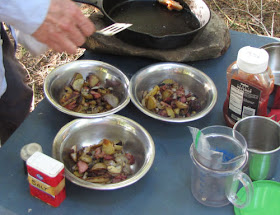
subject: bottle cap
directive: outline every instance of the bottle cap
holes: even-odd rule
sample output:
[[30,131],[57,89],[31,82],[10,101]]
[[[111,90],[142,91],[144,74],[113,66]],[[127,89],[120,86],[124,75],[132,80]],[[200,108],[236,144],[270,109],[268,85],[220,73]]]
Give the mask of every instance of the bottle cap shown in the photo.
[[32,155],[36,152],[38,152],[36,151],[42,152],[42,148],[41,145],[40,145],[37,143],[31,143],[29,144],[28,144],[23,147],[22,148],[20,152],[20,154],[21,158],[25,161]]
[[237,66],[242,70],[248,73],[255,74],[256,74],[264,72],[267,68],[268,67],[269,55],[266,50],[259,48],[252,47],[248,46],[245,46],[239,50],[237,58]]

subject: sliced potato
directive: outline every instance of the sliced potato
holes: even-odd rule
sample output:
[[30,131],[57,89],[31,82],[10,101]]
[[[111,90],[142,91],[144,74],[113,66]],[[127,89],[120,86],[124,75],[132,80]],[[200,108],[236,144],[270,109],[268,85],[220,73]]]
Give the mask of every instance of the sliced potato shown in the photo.
[[102,163],[97,163],[95,164],[94,164],[92,168],[89,170],[93,171],[97,171],[100,170],[107,169],[107,168],[106,164]]
[[102,150],[105,154],[109,154],[110,155],[114,153],[115,151],[114,145],[113,142],[109,141],[111,140],[105,139],[104,138],[102,145]]
[[180,108],[177,108],[173,109],[173,110],[176,115],[179,115],[180,111]]
[[64,91],[65,89],[65,93],[67,93],[68,94],[69,93],[70,94],[74,91],[70,88],[72,87],[66,86],[65,85]]
[[173,94],[172,90],[168,89],[166,91],[165,89],[162,93],[162,99],[165,100],[167,98],[171,97]]
[[81,88],[81,94],[84,98],[89,100],[92,99],[93,99],[93,95],[88,92],[90,92],[88,87],[85,87],[85,86]]
[[172,118],[175,118],[175,114],[172,108],[171,107],[167,107],[165,108],[167,112],[167,115]]
[[149,96],[153,96],[157,94],[160,89],[158,85],[157,85],[147,94],[147,98]]
[[110,178],[109,177],[97,176],[95,177],[90,177],[86,178],[86,182],[87,181],[94,183],[106,183],[110,181]]
[[114,174],[118,174],[122,172],[122,166],[118,165],[120,166],[108,166],[107,169],[109,172]]
[[83,175],[84,174],[80,174],[79,171],[74,171],[73,174],[78,177],[82,177]]
[[85,154],[82,154],[79,158],[79,160],[83,161],[87,163],[91,163],[92,161],[92,157],[84,153]]
[[152,110],[156,108],[157,107],[157,103],[156,99],[152,96],[148,96],[147,104],[146,107],[150,110]]
[[79,79],[83,79],[83,77],[81,73],[75,73],[73,77],[72,81]]
[[87,82],[88,82],[90,87],[92,87],[97,86],[95,85],[99,82],[99,78],[95,75],[93,74],[89,74],[87,77]]
[[175,103],[178,108],[183,109],[187,109],[189,106],[185,103],[181,102],[177,100]]
[[80,92],[82,88],[84,83],[84,79],[82,78],[74,80],[74,82],[72,84],[72,88],[76,91]]
[[61,101],[59,101],[62,106],[64,107],[69,104],[75,101],[76,101],[76,100],[79,96],[80,95],[76,92],[74,92],[70,94],[68,93],[64,94],[60,100]]

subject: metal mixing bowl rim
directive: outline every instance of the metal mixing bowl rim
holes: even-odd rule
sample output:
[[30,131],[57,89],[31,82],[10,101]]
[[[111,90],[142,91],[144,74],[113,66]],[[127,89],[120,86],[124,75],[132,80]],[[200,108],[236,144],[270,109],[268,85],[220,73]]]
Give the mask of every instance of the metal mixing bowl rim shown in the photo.
[[[200,119],[201,118],[208,114],[214,107],[217,101],[218,94],[217,89],[214,83],[210,77],[200,70],[186,64],[180,63],[166,62],[162,62],[160,63],[156,63],[145,67],[141,69],[134,74],[130,80],[129,90],[130,98],[132,102],[140,111],[149,116],[155,119],[167,122],[178,123],[182,123],[189,122]],[[189,68],[198,73],[207,81],[213,90],[213,98],[209,106],[205,109],[192,116],[184,118],[175,118],[163,117],[156,114],[148,110],[142,106],[142,105],[135,96],[133,87],[134,80],[143,72],[147,69],[153,67],[159,66],[161,65],[171,65]]]
[[[149,158],[137,172],[131,177],[123,181],[117,183],[109,184],[101,184],[88,182],[77,177],[66,168],[65,169],[65,176],[68,180],[77,185],[83,187],[96,190],[113,190],[122,188],[133,184],[141,179],[148,172],[152,165],[154,161],[155,155],[155,146],[152,137],[149,133],[145,128],[135,121],[126,117],[117,114],[113,114],[102,118],[113,118],[128,121],[136,127],[140,128],[143,133],[144,133],[150,144],[150,148],[151,152]],[[64,146],[57,142],[58,137],[64,134],[66,130],[74,124],[81,122],[79,121],[83,121],[90,120],[88,121],[96,120],[100,120],[100,118],[90,118],[92,119],[84,118],[78,118],[80,119],[75,119],[69,122],[62,127],[58,132],[55,137],[53,141],[52,152],[52,157],[58,160],[63,163],[62,155],[59,152],[59,157],[57,156],[57,152],[55,149],[61,150]]]
[[93,63],[99,63],[107,66],[114,69],[115,70],[122,76],[125,81],[125,85],[126,83],[128,89],[129,85],[129,80],[125,74],[120,70],[114,66],[110,64],[101,61],[93,60],[79,60],[71,62],[62,65],[56,68],[49,73],[46,78],[44,82],[44,93],[47,99],[51,104],[53,106],[58,110],[64,113],[75,117],[82,118],[93,118],[102,117],[113,114],[121,110],[129,104],[130,100],[130,97],[128,92],[127,95],[124,101],[120,104],[117,107],[105,112],[93,114],[88,114],[75,112],[61,106],[57,101],[52,98],[48,89],[48,85],[51,80],[57,75],[57,71],[62,69],[72,64],[72,65],[76,64]]

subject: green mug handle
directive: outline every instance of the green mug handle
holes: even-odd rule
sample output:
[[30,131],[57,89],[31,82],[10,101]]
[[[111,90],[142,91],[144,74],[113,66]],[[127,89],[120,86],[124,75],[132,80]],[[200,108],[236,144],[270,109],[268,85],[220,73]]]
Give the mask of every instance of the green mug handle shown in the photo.
[[270,164],[271,156],[267,154],[251,154],[249,165],[249,175],[252,180],[264,180],[267,178],[270,168]]

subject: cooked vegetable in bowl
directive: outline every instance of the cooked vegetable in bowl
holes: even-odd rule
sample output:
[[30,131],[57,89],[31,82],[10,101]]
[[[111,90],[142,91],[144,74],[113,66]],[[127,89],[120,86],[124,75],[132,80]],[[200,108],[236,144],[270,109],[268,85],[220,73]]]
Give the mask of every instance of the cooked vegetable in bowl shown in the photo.
[[206,74],[199,70],[186,64],[166,62],[164,63],[159,63],[148,66],[139,70],[130,80],[129,90],[131,99],[136,107],[145,114],[155,119],[163,121],[180,123],[193,121],[201,118],[208,114],[212,110],[216,103],[217,99],[217,90],[214,83]]
[[128,92],[129,80],[119,69],[109,64],[100,61],[90,60],[78,60],[73,62],[64,64],[50,72],[46,78],[44,84],[44,91],[47,99],[55,108],[62,112],[72,116],[86,118],[92,118],[106,116],[117,112],[124,108],[128,104],[130,100]]
[[107,139],[103,139],[99,144],[87,146],[77,151],[77,145],[71,146],[70,158],[76,163],[72,166],[71,170],[74,175],[86,181],[96,183],[105,183],[103,184],[116,183],[122,181],[128,178],[132,173],[131,165],[135,164],[135,158],[131,153],[125,152],[124,153],[122,141],[112,141]]
[[128,186],[140,180],[149,170],[153,163],[155,155],[155,148],[153,140],[150,134],[140,125],[131,119],[114,114],[105,117],[85,119],[85,118],[76,119],[63,126],[57,134],[53,142],[52,155],[54,158],[65,164],[65,175],[68,180],[80,186],[91,189],[104,190],[113,190]]
[[182,118],[194,116],[201,108],[201,105],[198,98],[190,91],[186,92],[183,86],[179,85],[178,83],[171,79],[167,79],[163,81],[158,85],[155,85],[152,90],[148,91],[144,91],[143,94],[142,105],[151,111],[159,115],[164,117],[177,118]]
[[118,97],[113,94],[114,90],[112,87],[106,88],[107,83],[101,83],[100,79],[94,74],[90,72],[85,81],[83,77],[80,73],[75,73],[73,78],[69,85],[65,86],[64,91],[59,101],[61,105],[69,110],[81,113],[92,114],[105,112],[117,107],[119,103]]

